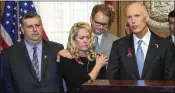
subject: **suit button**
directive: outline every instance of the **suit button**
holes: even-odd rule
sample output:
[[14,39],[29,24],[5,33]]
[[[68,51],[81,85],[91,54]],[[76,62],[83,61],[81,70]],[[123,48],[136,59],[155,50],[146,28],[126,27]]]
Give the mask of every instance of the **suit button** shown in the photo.
[[81,89],[77,88],[77,92],[78,91]]
[[40,89],[42,90],[44,88],[41,87]]

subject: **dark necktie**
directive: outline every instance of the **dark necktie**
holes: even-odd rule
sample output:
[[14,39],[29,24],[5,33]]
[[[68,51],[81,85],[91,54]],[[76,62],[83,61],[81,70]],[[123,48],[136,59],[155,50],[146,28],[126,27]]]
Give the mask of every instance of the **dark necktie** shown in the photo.
[[37,76],[40,82],[40,76],[39,65],[37,51],[37,47],[35,45],[33,48],[33,56],[32,63]]
[[98,36],[95,36],[95,49],[96,53],[99,53],[100,46],[98,42],[98,38],[99,40]]

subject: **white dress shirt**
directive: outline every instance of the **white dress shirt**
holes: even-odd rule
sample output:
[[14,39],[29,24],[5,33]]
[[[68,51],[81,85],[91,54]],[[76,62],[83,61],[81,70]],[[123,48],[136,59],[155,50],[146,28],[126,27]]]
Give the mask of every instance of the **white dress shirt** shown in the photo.
[[141,39],[139,39],[134,33],[133,36],[134,41],[135,55],[137,53],[138,43],[139,40],[142,40],[143,41],[141,45],[144,55],[144,60],[145,60],[148,48],[150,40],[151,34],[150,30],[148,28],[148,30],[145,36]]
[[174,42],[175,44],[175,36],[173,35],[171,35],[173,43]]
[[95,35],[98,37],[98,41],[99,45],[101,44],[102,36],[103,34],[99,35]]

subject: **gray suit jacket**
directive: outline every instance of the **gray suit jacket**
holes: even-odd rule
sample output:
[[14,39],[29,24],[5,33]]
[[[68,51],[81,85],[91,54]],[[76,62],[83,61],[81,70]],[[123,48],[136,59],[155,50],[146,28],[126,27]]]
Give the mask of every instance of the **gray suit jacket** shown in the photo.
[[109,58],[109,56],[112,46],[113,41],[118,40],[116,39],[120,39],[119,38],[115,36],[111,33],[108,31],[104,32],[104,34],[102,36],[101,42],[100,45],[100,53],[105,53],[103,54]]

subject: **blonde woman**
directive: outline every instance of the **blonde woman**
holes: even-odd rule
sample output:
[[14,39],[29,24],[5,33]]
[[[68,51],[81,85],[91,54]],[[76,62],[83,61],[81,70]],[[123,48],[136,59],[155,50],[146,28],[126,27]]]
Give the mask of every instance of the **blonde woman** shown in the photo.
[[67,93],[77,93],[80,89],[81,91],[81,85],[87,81],[90,80],[94,80],[97,78],[105,78],[105,73],[106,73],[104,65],[107,64],[108,59],[107,58],[107,57],[102,54],[100,55],[96,55],[94,48],[94,36],[93,36],[91,27],[88,23],[82,22],[78,22],[73,25],[70,31],[68,41],[67,48],[68,52],[72,55],[72,58],[70,58],[60,57],[60,61],[63,75],[64,80],[65,78],[67,89]]

